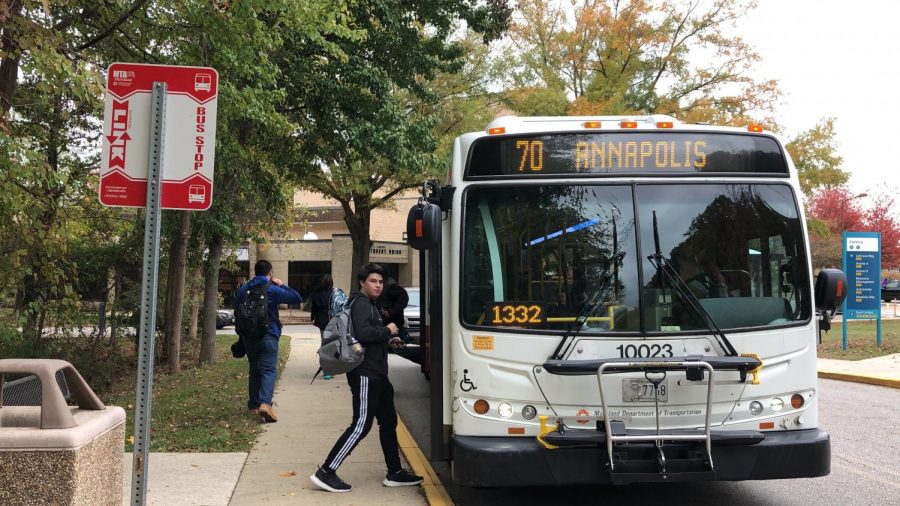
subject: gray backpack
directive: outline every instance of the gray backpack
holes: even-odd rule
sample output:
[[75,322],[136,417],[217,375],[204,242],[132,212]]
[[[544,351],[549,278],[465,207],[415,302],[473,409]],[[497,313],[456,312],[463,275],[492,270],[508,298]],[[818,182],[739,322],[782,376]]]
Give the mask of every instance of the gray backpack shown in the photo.
[[[321,345],[318,351],[319,362],[320,366],[319,371],[332,376],[346,373],[354,369],[362,363],[365,352],[364,348],[353,336],[353,328],[351,318],[352,301],[347,307],[331,318],[323,331]],[[318,375],[318,370],[313,379]]]

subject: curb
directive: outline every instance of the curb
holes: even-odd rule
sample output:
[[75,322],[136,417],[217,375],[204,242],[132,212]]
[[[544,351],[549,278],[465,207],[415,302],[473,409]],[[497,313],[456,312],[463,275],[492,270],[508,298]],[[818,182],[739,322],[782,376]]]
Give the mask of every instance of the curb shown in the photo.
[[398,415],[397,433],[400,449],[416,474],[423,476],[422,486],[427,503],[431,506],[450,506],[454,504],[432,467]]
[[900,389],[900,379],[891,378],[880,376],[869,376],[846,373],[833,372],[829,371],[818,371],[818,377],[828,379],[868,384],[892,388],[896,388]]

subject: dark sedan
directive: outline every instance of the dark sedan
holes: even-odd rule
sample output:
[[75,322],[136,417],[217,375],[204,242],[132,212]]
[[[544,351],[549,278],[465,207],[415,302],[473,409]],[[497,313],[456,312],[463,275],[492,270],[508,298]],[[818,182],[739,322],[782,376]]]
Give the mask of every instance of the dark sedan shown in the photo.
[[886,285],[882,287],[881,292],[881,297],[884,302],[889,302],[896,299],[900,299],[900,280],[890,280]]
[[235,321],[235,317],[232,311],[219,309],[221,310],[217,310],[216,319],[216,328],[221,329],[229,325],[234,325]]

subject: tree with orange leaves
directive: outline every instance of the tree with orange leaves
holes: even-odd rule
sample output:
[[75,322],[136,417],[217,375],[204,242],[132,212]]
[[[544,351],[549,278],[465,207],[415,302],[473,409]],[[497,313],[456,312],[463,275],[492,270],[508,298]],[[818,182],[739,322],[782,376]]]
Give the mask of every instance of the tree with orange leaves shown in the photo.
[[508,94],[510,107],[523,114],[671,114],[685,121],[740,125],[753,121],[777,128],[770,114],[781,94],[774,81],[758,82],[747,74],[760,57],[741,38],[725,36],[730,26],[756,4],[730,0],[716,0],[703,6],[697,2],[654,2],[647,0],[589,0],[573,2],[571,9],[538,0],[521,0],[510,33],[515,50],[509,53],[514,65]]

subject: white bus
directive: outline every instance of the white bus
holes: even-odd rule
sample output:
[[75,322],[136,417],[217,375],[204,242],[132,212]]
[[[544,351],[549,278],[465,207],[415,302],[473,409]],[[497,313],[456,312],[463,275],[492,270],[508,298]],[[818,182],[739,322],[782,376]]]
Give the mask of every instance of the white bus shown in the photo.
[[817,309],[828,315],[843,299],[846,283],[841,271],[822,271],[814,293],[798,176],[780,140],[755,125],[743,128],[683,124],[668,116],[500,118],[485,130],[457,137],[445,184],[427,183],[419,204],[410,211],[407,234],[412,247],[422,250],[424,369],[431,374],[431,458],[452,460],[454,481],[470,487],[793,478],[828,475],[830,468],[830,436],[818,427],[816,363]]

